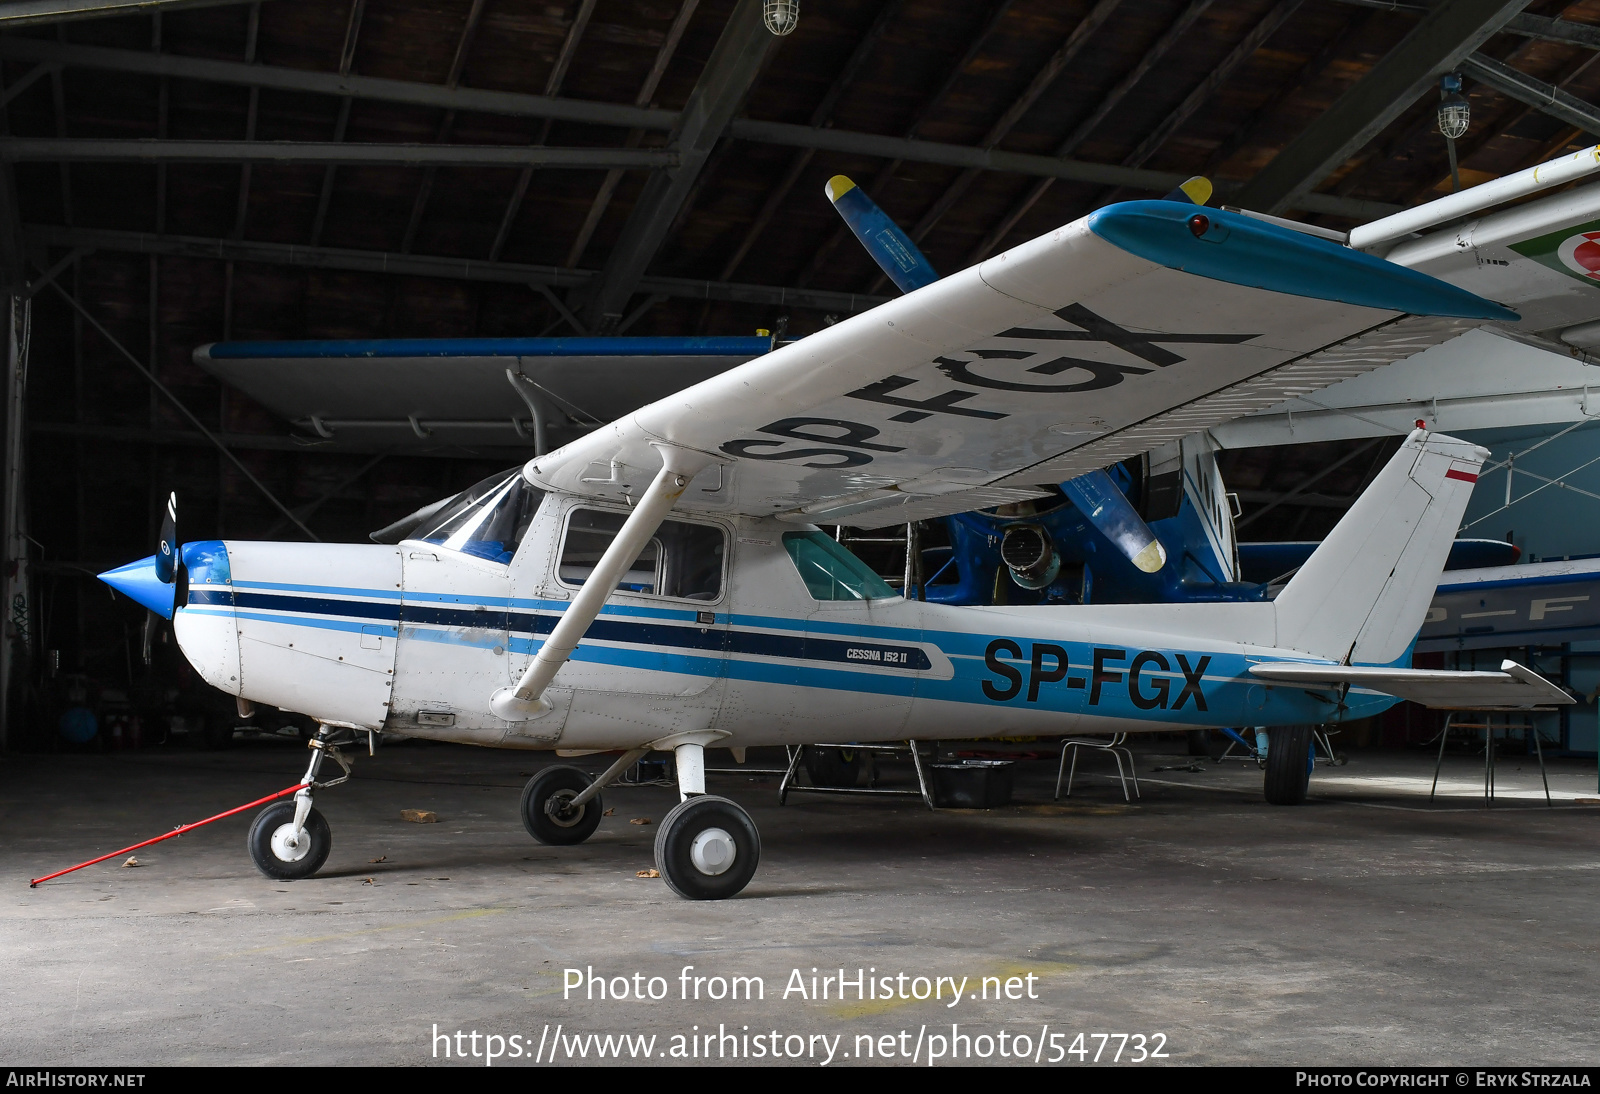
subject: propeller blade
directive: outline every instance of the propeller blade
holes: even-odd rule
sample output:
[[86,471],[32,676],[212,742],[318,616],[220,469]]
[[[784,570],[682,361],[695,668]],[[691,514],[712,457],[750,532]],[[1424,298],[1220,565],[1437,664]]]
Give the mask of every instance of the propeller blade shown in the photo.
[[156,575],[164,583],[170,584],[175,583],[179,543],[177,537],[176,514],[176,492],[169,495],[163,522],[160,531],[160,539],[154,563]]
[[907,293],[937,280],[939,276],[912,240],[848,176],[836,175],[825,184],[825,192],[846,224],[877,263],[900,290]]
[[1092,525],[1116,545],[1138,569],[1146,573],[1157,573],[1167,562],[1166,550],[1113,480],[1103,470],[1095,470],[1061,484],[1061,489]]
[[1213,185],[1209,179],[1203,176],[1193,176],[1164,196],[1164,200],[1190,203],[1200,206],[1205,206],[1213,194]]

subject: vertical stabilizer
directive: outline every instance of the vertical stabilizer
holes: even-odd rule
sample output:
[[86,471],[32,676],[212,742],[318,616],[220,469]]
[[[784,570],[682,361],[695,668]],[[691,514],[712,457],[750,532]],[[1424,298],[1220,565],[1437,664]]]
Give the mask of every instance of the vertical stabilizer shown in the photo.
[[1275,600],[1278,646],[1352,664],[1389,665],[1403,656],[1417,634],[1434,593],[1487,450],[1465,441],[1417,428]]

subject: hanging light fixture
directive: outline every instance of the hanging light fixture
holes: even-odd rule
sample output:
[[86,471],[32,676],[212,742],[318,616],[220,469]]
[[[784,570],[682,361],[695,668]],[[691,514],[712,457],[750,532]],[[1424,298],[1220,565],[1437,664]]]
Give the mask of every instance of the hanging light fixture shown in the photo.
[[1450,73],[1440,77],[1441,99],[1437,109],[1437,121],[1440,132],[1446,139],[1449,165],[1453,192],[1459,192],[1461,188],[1455,141],[1466,134],[1470,126],[1470,103],[1461,93],[1462,82],[1459,73]]
[[798,23],[799,13],[799,0],[763,0],[763,17],[766,28],[775,36],[785,36],[793,32]]
[[1470,125],[1470,104],[1461,93],[1461,78],[1459,74],[1451,73],[1441,77],[1441,100],[1436,112],[1440,131],[1447,139],[1453,141],[1464,136]]

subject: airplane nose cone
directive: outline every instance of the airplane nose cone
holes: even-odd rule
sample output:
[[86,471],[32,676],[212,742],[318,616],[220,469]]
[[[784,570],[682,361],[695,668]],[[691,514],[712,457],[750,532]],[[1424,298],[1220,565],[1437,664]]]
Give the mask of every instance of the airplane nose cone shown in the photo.
[[152,555],[136,562],[130,563],[98,575],[99,579],[130,598],[167,619],[171,619],[173,615],[176,589],[176,584],[161,581],[156,570],[156,556]]

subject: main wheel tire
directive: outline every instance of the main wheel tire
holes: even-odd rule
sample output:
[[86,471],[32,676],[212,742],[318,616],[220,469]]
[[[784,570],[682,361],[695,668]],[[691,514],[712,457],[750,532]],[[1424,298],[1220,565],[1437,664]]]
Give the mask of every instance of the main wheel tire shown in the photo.
[[1192,757],[1208,757],[1211,752],[1211,733],[1209,729],[1193,729],[1187,732],[1186,738],[1187,754]]
[[849,749],[829,747],[805,746],[804,764],[809,778],[814,786],[839,788],[857,786],[862,766],[863,753]]
[[303,839],[297,844],[293,839],[295,804],[292,800],[272,804],[257,815],[248,833],[247,844],[252,859],[259,870],[268,877],[278,880],[297,880],[311,876],[324,864],[331,850],[331,831],[324,817],[314,807],[307,813]]
[[525,828],[535,840],[548,845],[573,845],[587,840],[597,829],[604,810],[601,798],[597,795],[575,809],[567,808],[564,802],[569,802],[590,785],[592,778],[585,772],[573,766],[558,765],[545,768],[528,781],[521,796],[520,811]]
[[758,867],[761,845],[758,830],[746,812],[737,804],[722,797],[703,795],[687,798],[667,814],[658,829],[655,842],[656,868],[676,894],[691,900],[723,899],[736,895],[747,885]]
[[1294,725],[1268,728],[1269,738],[1264,780],[1264,797],[1267,802],[1277,805],[1295,805],[1303,803],[1307,796],[1313,744],[1311,725]]

